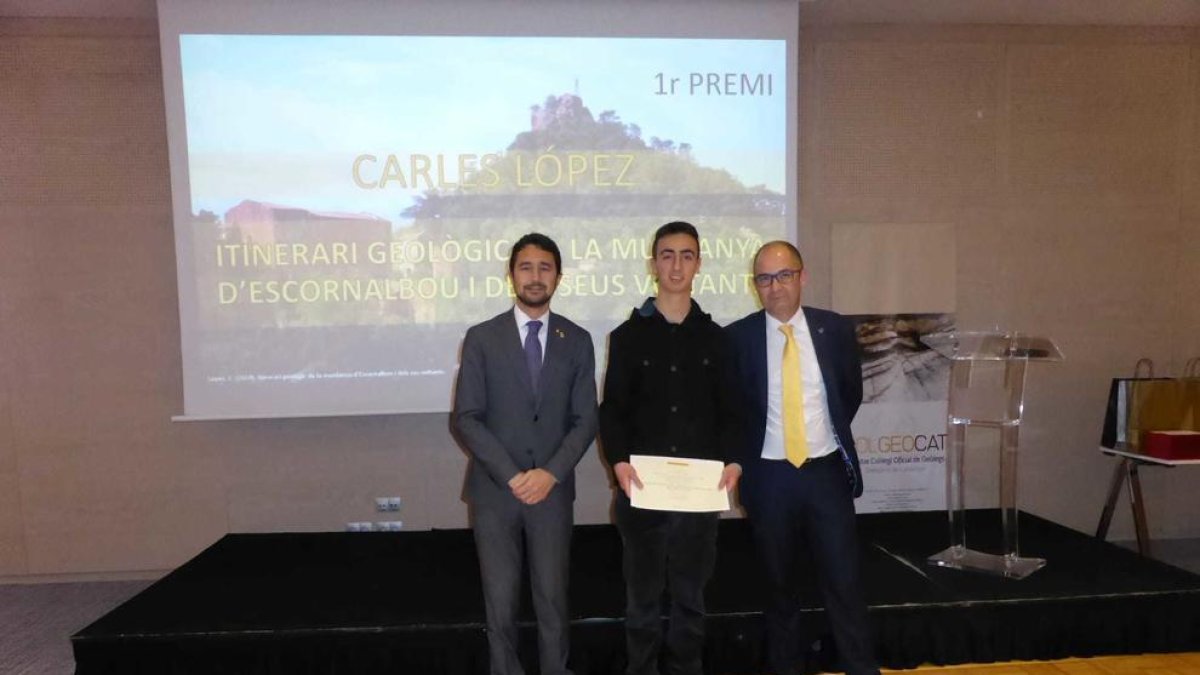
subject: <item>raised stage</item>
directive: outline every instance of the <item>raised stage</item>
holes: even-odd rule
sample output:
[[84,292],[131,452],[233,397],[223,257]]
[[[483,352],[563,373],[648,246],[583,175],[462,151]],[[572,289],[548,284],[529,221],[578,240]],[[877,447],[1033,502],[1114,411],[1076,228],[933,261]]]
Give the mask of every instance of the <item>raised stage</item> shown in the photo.
[[[276,675],[410,673],[421,675],[487,673],[487,657],[481,594],[472,538],[467,530],[397,533],[234,534],[223,538],[189,562],[72,637],[78,675],[112,674],[269,673]],[[1020,520],[1021,554],[1048,558],[1048,567],[1020,581],[928,566],[923,560],[948,544],[947,515],[942,511],[859,516],[864,576],[878,659],[886,667],[1153,652],[1200,651],[1200,577],[1025,513]],[[572,561],[572,664],[577,674],[620,674],[624,664],[622,626],[623,588],[619,539],[613,526],[577,526]],[[760,671],[762,586],[746,521],[722,521],[717,569],[708,593],[709,611],[707,665],[712,674],[754,673]],[[999,549],[1000,521],[995,509],[968,512],[968,545],[983,550]],[[821,627],[824,615],[814,586],[806,599],[813,625]],[[813,658],[813,668],[834,668],[827,639]],[[526,653],[535,654],[531,612],[526,611]]]

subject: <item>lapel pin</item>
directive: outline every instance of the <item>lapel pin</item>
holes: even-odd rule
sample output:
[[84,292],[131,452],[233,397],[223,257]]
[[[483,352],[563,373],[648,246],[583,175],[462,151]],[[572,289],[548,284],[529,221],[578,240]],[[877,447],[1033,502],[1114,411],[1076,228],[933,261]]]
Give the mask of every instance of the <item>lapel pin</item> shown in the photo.
[[560,338],[565,338],[565,336],[564,332],[560,329],[555,329],[555,334]]

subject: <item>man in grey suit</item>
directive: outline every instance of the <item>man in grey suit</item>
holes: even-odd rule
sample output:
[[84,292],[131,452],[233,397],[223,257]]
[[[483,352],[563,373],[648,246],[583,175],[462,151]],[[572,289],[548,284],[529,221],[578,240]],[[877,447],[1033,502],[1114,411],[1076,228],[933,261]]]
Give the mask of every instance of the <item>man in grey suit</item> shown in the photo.
[[537,233],[523,236],[513,245],[509,261],[510,278],[516,296],[514,308],[469,329],[464,340],[453,414],[453,426],[471,456],[466,488],[483,583],[491,675],[523,675],[517,652],[517,615],[523,557],[528,554],[533,602],[537,617],[540,670],[544,675],[567,675],[569,620],[567,604],[569,553],[573,522],[574,468],[597,434],[597,417],[594,351],[589,333],[574,323],[549,311],[549,304],[562,273],[561,254],[552,239]]

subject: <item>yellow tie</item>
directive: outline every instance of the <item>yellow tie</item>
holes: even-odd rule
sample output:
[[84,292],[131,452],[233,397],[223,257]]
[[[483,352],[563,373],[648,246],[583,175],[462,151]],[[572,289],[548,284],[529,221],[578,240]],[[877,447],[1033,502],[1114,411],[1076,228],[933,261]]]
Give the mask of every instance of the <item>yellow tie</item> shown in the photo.
[[809,450],[806,434],[803,404],[803,390],[799,350],[790,324],[783,324],[779,329],[786,338],[782,361],[783,377],[782,381],[783,407],[783,432],[787,461],[799,468],[809,456]]

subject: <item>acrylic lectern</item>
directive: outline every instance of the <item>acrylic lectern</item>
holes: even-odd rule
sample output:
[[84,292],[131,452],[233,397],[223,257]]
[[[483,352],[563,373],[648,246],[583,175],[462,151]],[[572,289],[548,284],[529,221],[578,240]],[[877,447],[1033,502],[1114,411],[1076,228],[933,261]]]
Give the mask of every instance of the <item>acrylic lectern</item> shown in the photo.
[[[922,336],[922,342],[953,361],[950,375],[946,461],[946,483],[950,536],[950,547],[928,558],[933,565],[991,573],[1013,578],[1024,578],[1047,564],[1044,558],[1020,557],[1018,544],[1017,475],[1019,430],[1023,411],[1023,397],[1027,363],[1031,361],[1062,361],[1063,355],[1050,339],[1003,332],[948,332]],[[971,427],[992,429],[999,443],[999,503],[1002,522],[1002,548],[998,554],[968,549],[965,526],[964,473],[968,431]]]

